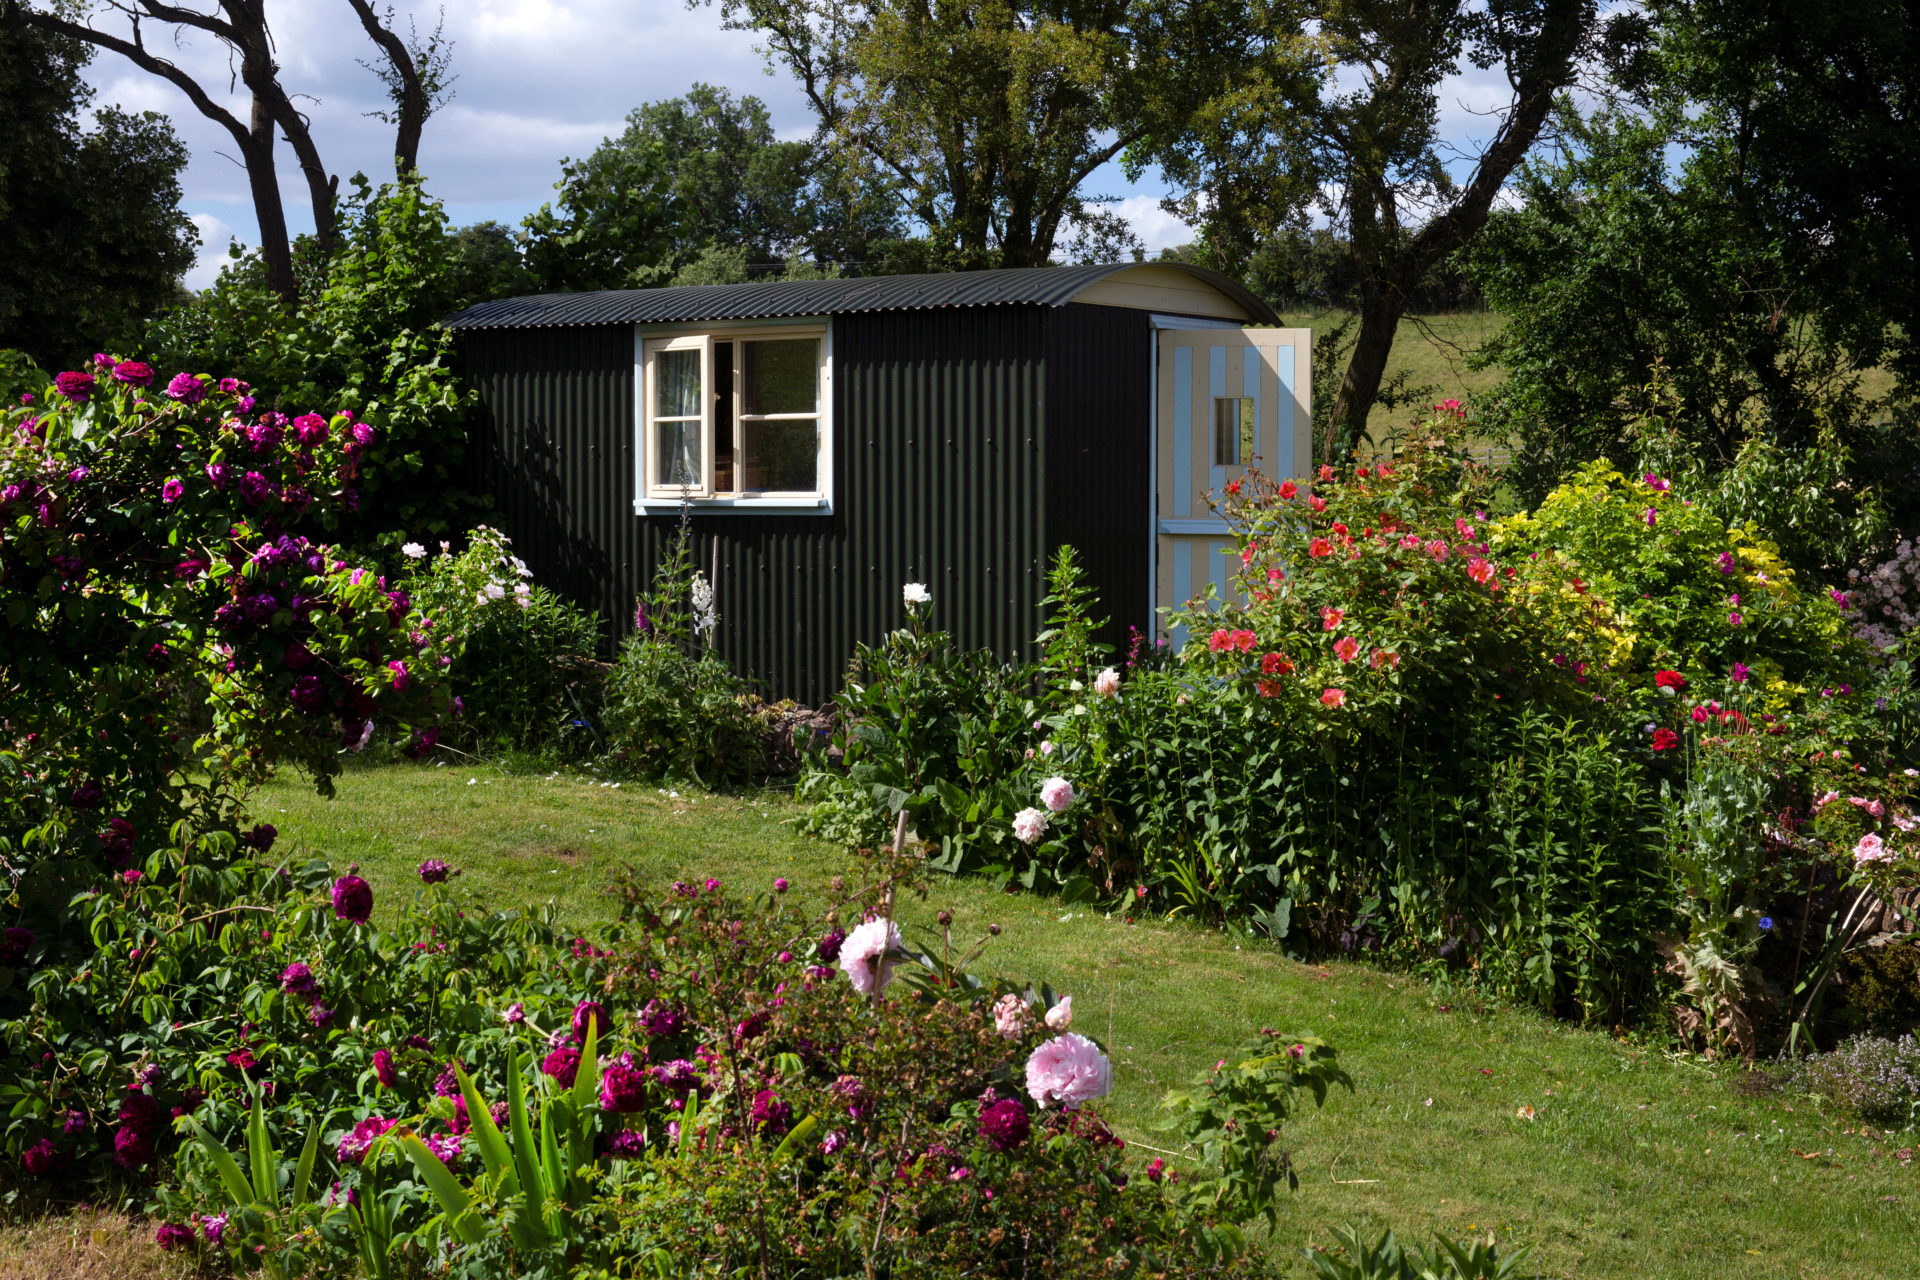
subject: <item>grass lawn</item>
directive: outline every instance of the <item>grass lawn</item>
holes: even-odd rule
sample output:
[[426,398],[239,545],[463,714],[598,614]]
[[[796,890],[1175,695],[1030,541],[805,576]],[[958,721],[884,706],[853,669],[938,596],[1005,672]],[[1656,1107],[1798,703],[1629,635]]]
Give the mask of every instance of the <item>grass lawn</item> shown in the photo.
[[[1395,414],[1376,404],[1367,421],[1376,441],[1383,439],[1390,427],[1406,427],[1410,422],[1424,421],[1429,404],[1448,398],[1464,399],[1469,392],[1482,392],[1498,384],[1505,375],[1498,369],[1468,372],[1465,360],[1505,324],[1504,315],[1484,310],[1407,316],[1401,319],[1385,372],[1388,380],[1405,369],[1409,387],[1432,386],[1433,396]],[[1281,315],[1283,326],[1313,329],[1317,338],[1351,313],[1333,310],[1288,312]],[[1338,387],[1315,387],[1316,402],[1329,401]]]
[[[1920,1273],[1920,1162],[1900,1163],[1895,1150],[1920,1145],[1920,1135],[1868,1134],[1788,1094],[1750,1092],[1756,1077],[1512,1011],[1444,1004],[1425,983],[1355,964],[1305,965],[1186,924],[1113,917],[1029,895],[998,894],[979,881],[938,879],[931,897],[900,912],[910,930],[947,906],[968,938],[992,921],[1005,927],[980,966],[1013,978],[1044,978],[1075,997],[1076,1025],[1109,1045],[1117,1084],[1107,1112],[1138,1152],[1169,1147],[1169,1136],[1151,1128],[1158,1098],[1261,1026],[1316,1031],[1335,1043],[1357,1087],[1289,1132],[1302,1187],[1285,1208],[1275,1246],[1289,1250],[1343,1223],[1532,1240],[1546,1275],[1645,1279],[1912,1276]],[[276,824],[291,847],[359,863],[386,905],[412,891],[414,864],[431,855],[465,869],[456,886],[479,902],[502,907],[552,897],[583,924],[612,914],[597,890],[622,863],[657,881],[711,874],[754,888],[785,874],[803,891],[843,865],[837,853],[794,832],[798,808],[782,793],[728,797],[477,767],[393,766],[348,772],[330,803],[290,779],[259,796],[258,817]]]

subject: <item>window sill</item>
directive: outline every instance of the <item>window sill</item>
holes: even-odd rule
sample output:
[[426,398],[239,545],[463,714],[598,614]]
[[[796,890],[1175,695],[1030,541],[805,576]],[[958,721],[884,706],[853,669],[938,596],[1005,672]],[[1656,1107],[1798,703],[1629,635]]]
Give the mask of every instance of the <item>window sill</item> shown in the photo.
[[1197,517],[1193,518],[1162,518],[1157,521],[1158,533],[1166,535],[1189,535],[1222,536],[1231,535],[1234,531],[1228,521],[1222,518]]
[[[731,513],[745,515],[832,515],[831,499],[823,497],[767,496],[751,497],[691,498],[686,505],[697,514]],[[676,513],[682,504],[678,498],[637,498],[633,504],[636,515],[656,515]]]

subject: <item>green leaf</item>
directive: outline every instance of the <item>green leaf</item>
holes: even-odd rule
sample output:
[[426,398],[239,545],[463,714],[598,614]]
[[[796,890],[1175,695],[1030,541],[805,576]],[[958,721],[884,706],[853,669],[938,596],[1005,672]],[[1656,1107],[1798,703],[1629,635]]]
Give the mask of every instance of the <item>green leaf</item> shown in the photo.
[[773,1161],[780,1162],[787,1158],[791,1151],[807,1140],[818,1124],[817,1117],[810,1113],[793,1127],[773,1152]]
[[311,1128],[298,1162],[292,1192],[292,1203],[298,1208],[308,1205],[308,1192],[321,1136],[321,1126],[316,1123]]
[[277,1153],[269,1142],[260,1090],[255,1087],[247,1133],[253,1183],[260,1203],[269,1206],[278,1206]]
[[512,1155],[517,1181],[526,1198],[526,1211],[513,1219],[509,1227],[518,1242],[523,1231],[527,1242],[522,1248],[545,1246],[550,1241],[545,1220],[544,1203],[552,1191],[544,1185],[529,1117],[527,1096],[520,1073],[518,1054],[509,1054],[507,1068],[508,1116],[513,1145]]
[[470,1199],[465,1190],[444,1163],[430,1151],[419,1137],[410,1131],[403,1131],[399,1139],[401,1149],[413,1163],[430,1192],[442,1207],[449,1229],[465,1244],[480,1244],[485,1235],[482,1225],[472,1213]]
[[507,1181],[501,1188],[503,1195],[510,1195],[518,1189],[509,1149],[487,1106],[462,1065],[455,1061],[453,1066],[467,1106],[469,1121],[488,1174],[495,1177],[505,1174]]
[[236,1206],[243,1206],[253,1202],[252,1191],[238,1164],[224,1146],[214,1139],[196,1118],[187,1117],[187,1121],[195,1136],[212,1159],[225,1189]]
[[581,1051],[581,1058],[572,1089],[572,1096],[577,1113],[583,1124],[589,1108],[595,1103],[600,1080],[600,1068],[597,1051],[597,1030],[600,1019],[589,1017],[587,1021],[585,1041]]

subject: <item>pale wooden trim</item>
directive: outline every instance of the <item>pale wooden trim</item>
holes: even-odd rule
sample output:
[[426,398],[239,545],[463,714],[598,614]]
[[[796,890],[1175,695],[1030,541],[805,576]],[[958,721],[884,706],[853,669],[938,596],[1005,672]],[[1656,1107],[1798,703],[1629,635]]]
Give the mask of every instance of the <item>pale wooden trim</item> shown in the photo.
[[1252,318],[1241,304],[1203,281],[1166,267],[1142,264],[1104,277],[1073,296],[1075,302],[1179,314],[1188,314],[1244,321]]

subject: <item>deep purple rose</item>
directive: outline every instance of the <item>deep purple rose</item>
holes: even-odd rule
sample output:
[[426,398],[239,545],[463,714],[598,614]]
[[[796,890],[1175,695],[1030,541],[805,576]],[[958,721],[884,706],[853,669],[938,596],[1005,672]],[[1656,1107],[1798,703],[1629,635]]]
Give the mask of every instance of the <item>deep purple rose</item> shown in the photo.
[[572,1087],[581,1061],[581,1053],[571,1046],[561,1046],[548,1054],[542,1063],[543,1072],[554,1079],[563,1087]]
[[357,875],[349,875],[336,880],[332,890],[332,900],[337,918],[364,925],[369,919],[373,905],[373,893],[369,884]]
[[150,1161],[154,1153],[152,1135],[123,1124],[115,1131],[114,1142],[115,1161],[124,1169],[131,1171],[137,1170]]
[[90,374],[69,371],[60,373],[56,376],[55,385],[57,393],[70,401],[77,403],[84,402],[89,399],[95,385],[95,377]]
[[300,961],[287,965],[281,974],[280,983],[283,991],[301,998],[311,999],[320,993],[320,985],[308,965]]
[[277,838],[277,828],[272,824],[260,822],[240,837],[240,843],[261,853],[269,853]]
[[258,472],[249,471],[244,474],[239,483],[239,491],[242,498],[248,505],[257,505],[273,495],[273,486]]
[[331,707],[323,685],[319,677],[309,675],[296,678],[290,692],[290,700],[297,710],[310,714],[323,714]]
[[23,1152],[21,1158],[22,1167],[27,1174],[34,1177],[43,1177],[53,1172],[60,1162],[60,1154],[49,1138],[43,1138]]
[[187,1225],[176,1223],[162,1223],[155,1231],[155,1240],[162,1249],[170,1251],[178,1249],[194,1247],[194,1234]]
[[681,1096],[700,1087],[702,1082],[698,1067],[686,1059],[676,1059],[652,1068],[652,1074],[661,1087],[671,1093]]
[[209,463],[204,467],[204,472],[211,486],[217,491],[224,491],[230,475],[230,467],[224,463]]
[[190,405],[199,404],[205,395],[205,387],[195,376],[183,372],[173,376],[164,392],[170,399]]
[[417,869],[420,877],[425,884],[445,883],[452,871],[451,865],[438,859],[429,859],[419,864]]
[[21,926],[10,926],[0,932],[0,964],[15,965],[24,960],[27,952],[36,940],[36,936],[31,929]]
[[372,1063],[376,1077],[382,1086],[392,1088],[397,1085],[398,1079],[391,1052],[385,1049],[380,1049],[373,1054]]
[[835,927],[822,937],[818,944],[818,955],[820,960],[829,964],[838,960],[841,947],[847,936],[846,932]]
[[622,1129],[613,1135],[606,1145],[606,1154],[618,1159],[635,1159],[644,1154],[646,1144],[645,1135],[640,1131],[629,1129]]
[[606,1009],[601,1004],[591,1001],[581,1001],[576,1007],[572,1020],[572,1028],[575,1035],[583,1044],[586,1036],[589,1019],[597,1026],[596,1039],[604,1044],[612,1027]]
[[171,478],[164,483],[162,489],[163,503],[170,504],[177,502],[184,496],[185,486],[179,478]]
[[328,435],[328,422],[318,414],[308,413],[294,419],[292,425],[296,438],[301,445],[311,446],[324,442]]
[[603,1110],[619,1113],[629,1113],[641,1110],[645,1102],[646,1075],[627,1060],[617,1060],[607,1064],[601,1083],[601,1103]]
[[104,797],[104,792],[100,783],[89,778],[75,786],[70,795],[69,803],[76,809],[90,809],[98,806]]
[[675,1035],[683,1029],[685,1021],[683,1012],[674,1005],[655,999],[649,1001],[639,1014],[639,1024],[649,1035],[662,1037]]
[[791,1106],[777,1097],[772,1091],[763,1089],[755,1093],[750,1113],[750,1119],[755,1128],[762,1131],[784,1132],[791,1125],[792,1113]]
[[155,375],[151,366],[141,361],[122,361],[113,366],[111,375],[114,381],[136,386],[146,387],[152,383]]
[[992,1104],[980,1113],[977,1129],[980,1138],[996,1151],[1009,1151],[1023,1144],[1030,1133],[1030,1120],[1024,1106],[1015,1098],[1004,1098]]

